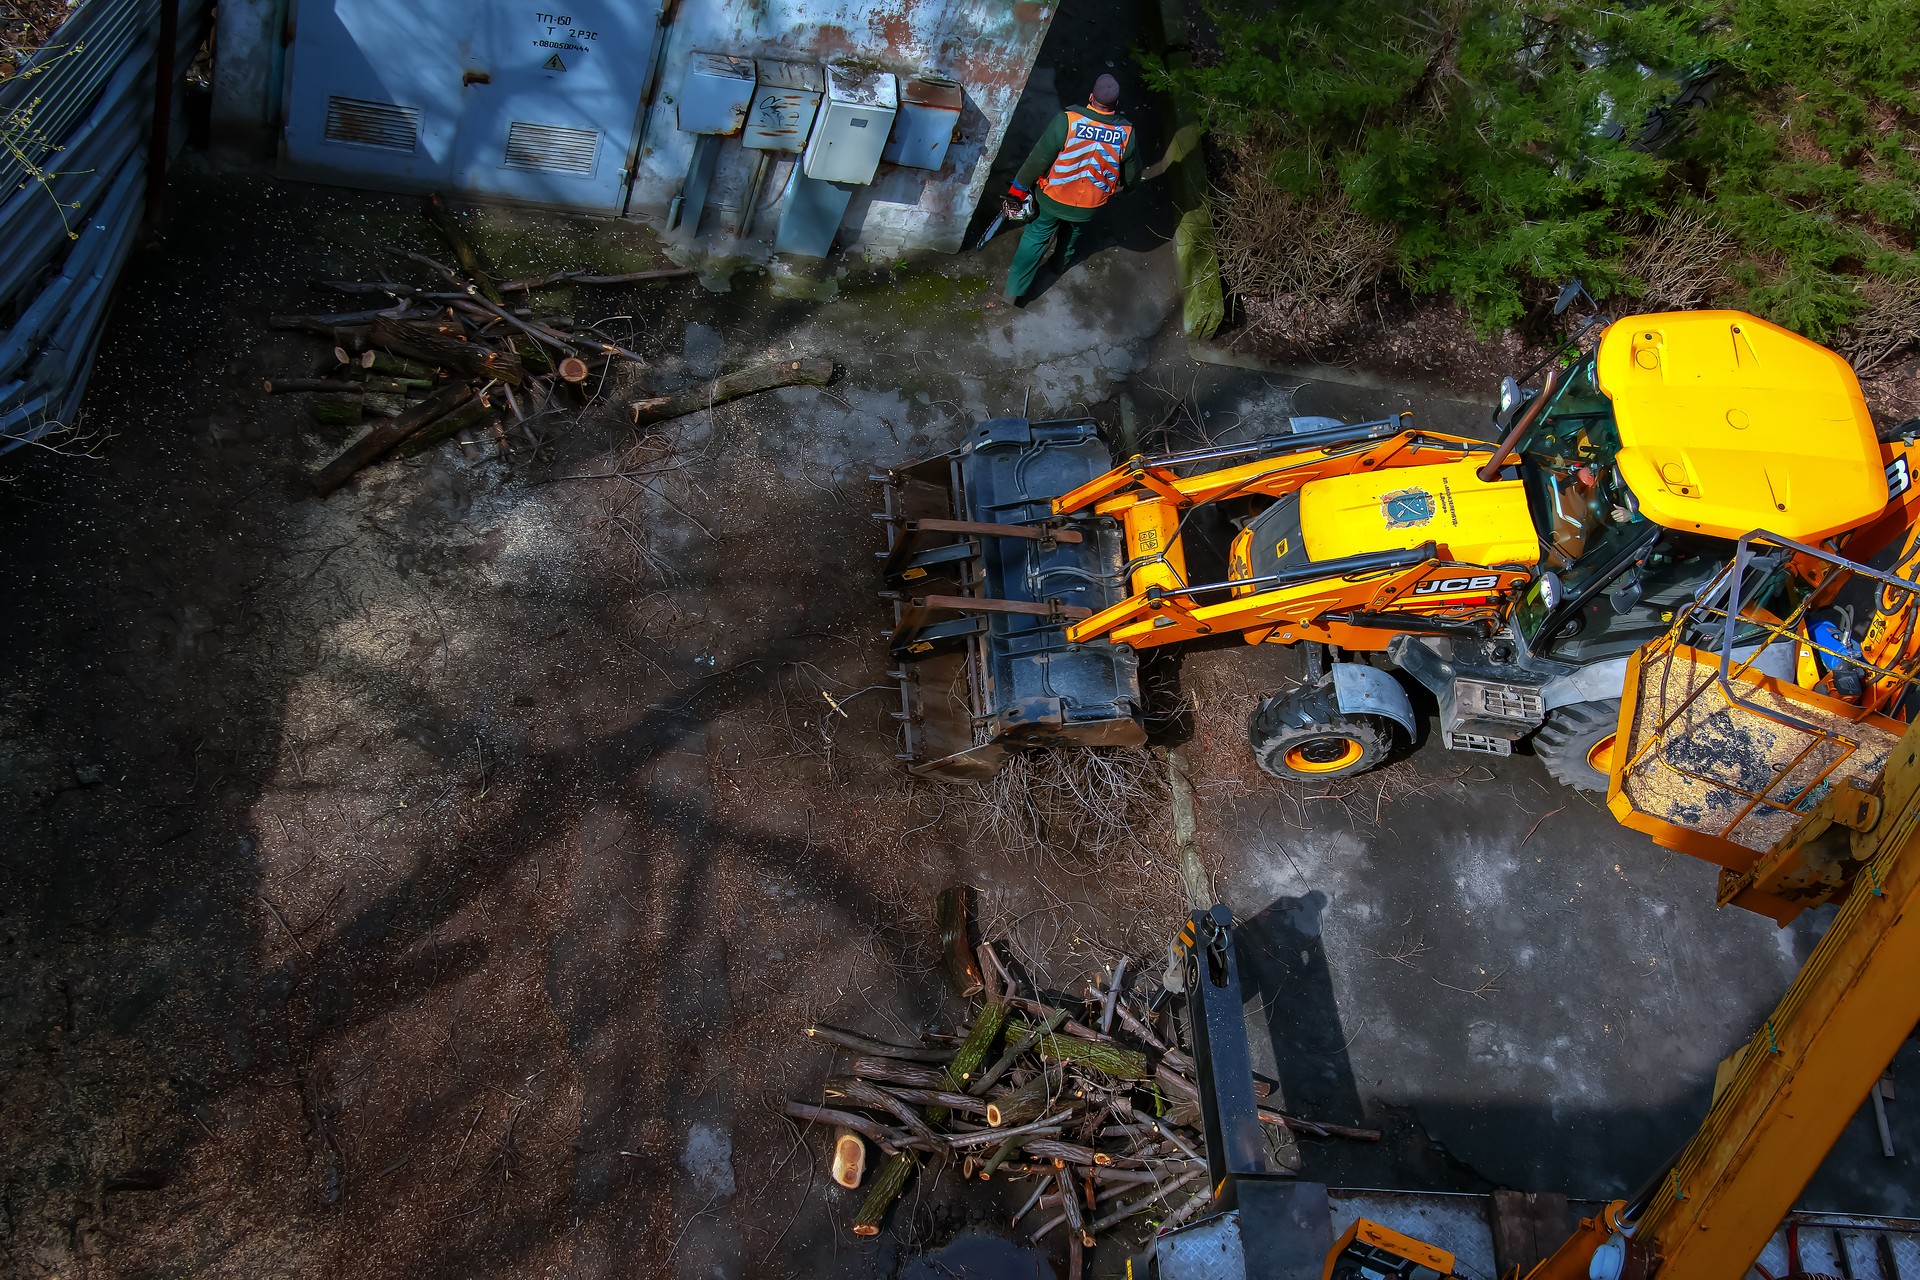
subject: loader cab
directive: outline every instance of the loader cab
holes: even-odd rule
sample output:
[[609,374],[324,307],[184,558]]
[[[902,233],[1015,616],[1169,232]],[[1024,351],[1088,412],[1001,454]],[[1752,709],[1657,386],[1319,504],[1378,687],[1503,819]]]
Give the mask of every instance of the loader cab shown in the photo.
[[1599,386],[1596,354],[1574,366],[1516,449],[1541,547],[1541,576],[1532,584],[1514,620],[1532,652],[1581,665],[1627,654],[1666,630],[1674,615],[1725,561],[1730,548],[1726,540],[1665,529],[1647,519],[1619,470],[1620,435],[1612,403]]
[[1593,353],[1579,357],[1516,447],[1542,551],[1540,573],[1514,618],[1520,636],[1535,653],[1581,664],[1624,655],[1659,634],[1727,559],[1736,539],[1758,528],[1811,545],[1879,516],[1889,500],[1889,484],[1874,427],[1851,369],[1841,357],[1791,332],[1739,311],[1701,311],[1630,316],[1608,325]]

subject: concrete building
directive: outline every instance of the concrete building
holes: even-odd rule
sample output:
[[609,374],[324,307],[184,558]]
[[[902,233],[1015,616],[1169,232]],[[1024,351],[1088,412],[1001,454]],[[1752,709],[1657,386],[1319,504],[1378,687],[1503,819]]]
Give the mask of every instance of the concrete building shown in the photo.
[[1054,13],[1049,4],[1018,0],[654,0],[651,4],[582,0],[545,11],[488,0],[226,0],[219,6],[213,132],[215,151],[234,163],[268,163],[285,175],[392,190],[430,190],[644,220],[695,258],[759,260],[824,256],[835,241],[877,255],[958,249]]

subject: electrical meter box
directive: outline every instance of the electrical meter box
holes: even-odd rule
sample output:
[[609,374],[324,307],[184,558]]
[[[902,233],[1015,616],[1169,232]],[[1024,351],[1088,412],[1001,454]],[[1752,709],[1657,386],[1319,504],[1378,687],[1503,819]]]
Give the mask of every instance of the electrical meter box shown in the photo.
[[693,53],[675,103],[679,130],[696,134],[729,135],[740,131],[747,118],[749,106],[754,94],[756,75],[754,60],[710,53]]
[[800,152],[806,145],[824,90],[824,72],[818,64],[762,59],[756,60],[757,82],[742,137],[742,146],[759,150]]
[[889,163],[931,170],[940,170],[959,122],[963,103],[962,90],[957,82],[944,76],[923,73],[902,84],[899,107],[882,160]]
[[855,184],[870,183],[885,149],[898,105],[896,78],[886,71],[832,64],[826,70],[826,94],[819,119],[808,142],[801,167],[806,177],[821,181]]

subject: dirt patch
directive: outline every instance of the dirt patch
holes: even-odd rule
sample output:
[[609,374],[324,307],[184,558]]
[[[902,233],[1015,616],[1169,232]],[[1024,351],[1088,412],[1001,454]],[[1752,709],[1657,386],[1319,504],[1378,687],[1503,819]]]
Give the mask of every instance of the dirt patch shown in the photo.
[[1902,358],[1888,361],[1867,372],[1861,379],[1863,393],[1878,422],[1885,426],[1895,425],[1920,414],[1920,351]]
[[1290,321],[1259,300],[1245,305],[1245,321],[1238,329],[1220,336],[1216,342],[1225,349],[1283,363],[1304,363],[1360,368],[1442,389],[1451,396],[1487,400],[1502,377],[1523,371],[1545,355],[1548,347],[1508,331],[1485,339],[1476,334],[1463,308],[1451,303],[1423,302],[1373,290],[1358,303],[1355,316],[1308,343],[1280,336],[1289,330]]

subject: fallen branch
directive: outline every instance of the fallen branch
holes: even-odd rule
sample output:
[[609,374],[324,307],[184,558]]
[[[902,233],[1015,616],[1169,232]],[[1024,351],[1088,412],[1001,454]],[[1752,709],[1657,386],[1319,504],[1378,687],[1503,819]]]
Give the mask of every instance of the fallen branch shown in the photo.
[[863,1057],[854,1059],[847,1069],[847,1074],[884,1083],[924,1089],[942,1089],[945,1085],[945,1072],[939,1068],[878,1057]]
[[1171,1052],[1163,1040],[1132,1012],[1123,998],[1116,1004],[1115,1013],[1124,1028],[1151,1048],[1164,1054]]
[[322,394],[309,399],[305,405],[310,420],[319,425],[335,426],[359,424],[363,418],[365,406],[362,395],[356,392],[349,394]]
[[1115,1159],[1113,1155],[1071,1143],[1041,1137],[1030,1139],[1023,1146],[1029,1155],[1061,1161],[1070,1164],[1090,1167],[1111,1165]]
[[939,1137],[920,1115],[903,1101],[887,1091],[861,1080],[849,1078],[842,1078],[828,1083],[827,1090],[830,1095],[836,1094],[854,1105],[870,1110],[885,1111],[916,1135],[929,1143],[939,1142]]
[[819,1024],[804,1028],[803,1035],[861,1053],[915,1062],[946,1063],[953,1055],[950,1049],[894,1045],[857,1033]]
[[501,293],[524,292],[560,284],[613,285],[690,277],[698,273],[692,268],[671,268],[619,274],[590,274],[580,270],[554,272],[544,276],[499,283],[498,287]]
[[1081,1244],[1091,1246],[1094,1237],[1086,1230],[1085,1218],[1068,1170],[1062,1167],[1056,1173],[1056,1181],[1062,1196],[1062,1206],[1069,1229],[1078,1237]]
[[1062,1124],[1072,1116],[1072,1110],[1066,1110],[1019,1128],[1007,1129],[989,1129],[976,1132],[951,1135],[945,1139],[948,1146],[957,1150],[986,1145],[1017,1136],[1051,1137],[1060,1133]]
[[1039,1203],[1046,1191],[1048,1183],[1042,1180],[1036,1187],[1029,1199],[1017,1213],[1011,1219],[1010,1226],[1017,1227],[1020,1221]]
[[1014,1153],[1021,1149],[1027,1138],[1023,1136],[1014,1136],[1004,1140],[980,1170],[979,1175],[981,1180],[988,1181]]
[[[1068,1017],[1062,1022],[1061,1029],[1069,1035],[1090,1041],[1104,1043],[1114,1043],[1113,1037],[1101,1033]],[[1056,1012],[1055,1008],[1039,1001],[1011,995],[1007,1003],[1025,1012],[1043,1018]]]
[[[905,1086],[888,1086],[881,1091],[904,1102],[925,1106],[943,1106],[954,1112],[961,1114],[985,1116],[989,1107],[979,1099],[943,1090]],[[829,1092],[837,1090],[836,1078],[830,1078],[827,1085]]]
[[287,378],[267,380],[262,385],[267,394],[308,393],[331,392],[357,394],[368,392],[399,394],[430,387],[432,383],[427,379],[405,379],[381,377],[372,377],[361,380],[309,378]]
[[1096,1233],[1108,1229],[1163,1200],[1169,1195],[1206,1175],[1206,1168],[1200,1168],[1191,1171],[1140,1199],[1121,1206],[1088,1226],[1089,1232]]
[[1104,1001],[1099,1029],[1102,1034],[1109,1034],[1116,1010],[1116,1002],[1119,996],[1128,958],[1123,955],[1116,963]]
[[827,386],[835,373],[833,361],[821,359],[803,359],[777,363],[724,376],[698,388],[664,396],[658,396],[631,402],[630,407],[634,424],[652,424],[693,413],[740,398],[791,385]]
[[865,1137],[889,1154],[914,1142],[909,1136],[890,1130],[868,1117],[849,1112],[789,1100],[784,1105],[784,1114],[797,1119],[848,1129]]
[[479,395],[472,400],[452,410],[401,442],[394,454],[399,457],[413,457],[466,430],[483,422],[493,410],[486,395]]
[[1306,1119],[1290,1115],[1269,1107],[1258,1107],[1258,1117],[1262,1122],[1286,1127],[1294,1132],[1317,1138],[1338,1137],[1367,1142],[1379,1142],[1383,1136],[1380,1131]]

